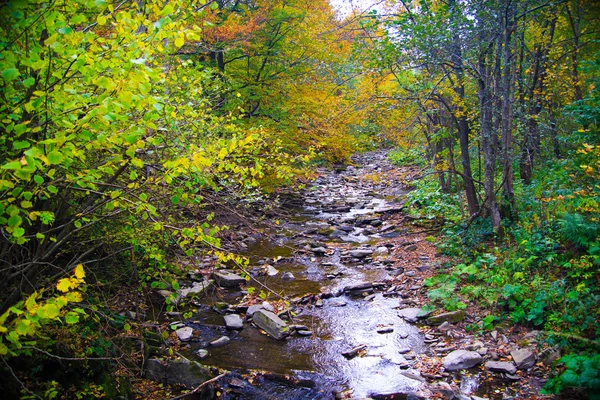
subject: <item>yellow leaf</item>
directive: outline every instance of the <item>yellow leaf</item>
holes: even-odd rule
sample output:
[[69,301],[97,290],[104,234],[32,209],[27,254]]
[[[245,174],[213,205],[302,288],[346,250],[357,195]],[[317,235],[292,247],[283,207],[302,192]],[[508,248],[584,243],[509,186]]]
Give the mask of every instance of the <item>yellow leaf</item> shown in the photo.
[[105,16],[101,15],[97,17],[97,23],[100,25],[105,25],[107,21]]
[[64,292],[68,292],[73,286],[74,288],[73,282],[68,278],[64,278],[58,281],[57,286],[56,286],[59,291]]
[[184,44],[184,40],[183,36],[180,36],[175,39],[175,46],[178,47],[178,48],[183,46]]
[[85,272],[82,264],[78,264],[80,265],[77,265],[74,271],[75,275],[78,279],[83,279],[85,276]]

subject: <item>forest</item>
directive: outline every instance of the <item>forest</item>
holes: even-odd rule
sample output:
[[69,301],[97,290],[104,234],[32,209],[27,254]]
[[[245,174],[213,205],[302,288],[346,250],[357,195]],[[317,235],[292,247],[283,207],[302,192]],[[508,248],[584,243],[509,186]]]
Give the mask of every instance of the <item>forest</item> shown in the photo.
[[[540,383],[526,396],[494,397],[494,391],[477,393],[491,398],[600,399],[600,15],[600,4],[593,0],[387,0],[349,3],[353,8],[340,8],[322,0],[11,0],[0,3],[0,368],[5,398],[42,399],[143,398],[268,398],[246,390],[237,395],[217,379],[232,379],[217,361],[203,381],[190,386],[152,380],[146,370],[149,342],[158,340],[161,361],[182,357],[179,331],[201,307],[199,300],[181,302],[180,292],[199,276],[230,270],[247,281],[241,288],[246,307],[268,300],[279,311],[300,307],[288,296],[254,281],[255,256],[239,247],[243,238],[291,231],[291,204],[311,198],[327,184],[343,186],[340,196],[360,189],[357,179],[376,188],[403,187],[402,208],[373,209],[372,229],[401,217],[405,234],[396,241],[418,236],[440,264],[421,277],[422,313],[468,313],[455,327],[476,340],[511,332],[535,334],[536,365],[503,374],[505,388],[514,376],[528,385],[533,374]],[[418,367],[426,364],[437,386],[421,398],[459,398],[452,382],[459,382],[439,355],[426,362],[417,354]],[[300,243],[318,258],[350,254],[366,266],[367,243],[335,245],[319,236],[323,246]],[[395,242],[379,253],[381,266],[402,262],[392,251],[404,246]],[[328,385],[318,394],[282,395],[278,398],[334,398]],[[321,220],[313,235],[342,228]],[[389,277],[388,289],[415,277]],[[356,209],[351,203],[339,203],[333,214]],[[443,376],[450,383],[452,396],[438,388]],[[312,294],[315,310],[329,300]],[[402,267],[414,270],[430,253]],[[492,374],[485,365],[474,367],[482,377]],[[229,299],[219,291],[213,309]],[[362,168],[369,173],[356,178],[353,171]],[[557,354],[547,364],[540,354]],[[499,351],[500,363],[512,359]],[[341,389],[336,398],[352,397]]]

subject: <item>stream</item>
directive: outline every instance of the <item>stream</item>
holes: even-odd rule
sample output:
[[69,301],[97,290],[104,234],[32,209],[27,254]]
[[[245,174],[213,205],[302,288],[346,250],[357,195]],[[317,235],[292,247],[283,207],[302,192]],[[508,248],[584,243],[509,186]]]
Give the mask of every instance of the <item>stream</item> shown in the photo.
[[[381,151],[355,156],[353,165],[332,171],[324,170],[289,208],[289,215],[281,222],[275,235],[249,235],[239,243],[241,254],[249,258],[252,280],[242,287],[206,291],[195,305],[196,313],[183,323],[198,332],[199,340],[191,341],[182,355],[207,365],[234,371],[227,376],[221,399],[312,399],[353,398],[398,399],[409,398],[423,388],[425,382],[416,365],[420,355],[428,351],[431,342],[421,330],[398,315],[398,311],[412,301],[404,294],[421,288],[417,277],[412,282],[412,287],[397,287],[394,277],[404,274],[404,269],[395,265],[391,252],[394,246],[384,240],[401,236],[406,232],[391,217],[401,212],[406,191],[401,185],[385,177],[393,168],[386,159],[386,153]],[[243,317],[247,307],[239,305],[249,287],[256,287],[256,293],[266,286],[290,302],[289,313],[279,313],[288,324],[303,325],[301,335],[296,333],[283,340],[275,340],[246,321],[242,330],[225,330],[223,316],[235,312]],[[460,383],[467,395],[476,389],[476,377]],[[222,347],[210,346],[210,342],[225,335],[230,341]],[[271,295],[263,305],[269,311],[275,303],[278,297]],[[358,347],[362,350],[351,356],[342,354]],[[427,256],[418,256],[423,263],[435,263]],[[258,371],[252,380],[247,377],[253,371]],[[205,351],[201,360],[198,356],[198,350]]]

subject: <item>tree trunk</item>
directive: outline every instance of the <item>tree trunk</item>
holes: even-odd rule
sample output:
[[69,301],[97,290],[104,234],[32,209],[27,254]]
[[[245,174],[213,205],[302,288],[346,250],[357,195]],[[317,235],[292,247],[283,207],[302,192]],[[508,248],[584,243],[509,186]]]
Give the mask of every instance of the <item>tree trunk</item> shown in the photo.
[[[480,117],[482,144],[484,157],[484,181],[485,199],[484,203],[485,211],[485,215],[490,217],[494,231],[495,233],[499,231],[501,223],[500,215],[496,200],[494,180],[495,176],[496,152],[498,142],[496,133],[493,128],[493,97],[490,88],[491,77],[488,63],[486,51],[483,51],[478,58],[478,91],[480,103]],[[479,36],[482,44],[486,41],[487,35],[483,34]]]
[[514,29],[514,9],[510,6],[514,3],[508,2],[505,17],[505,26],[503,38],[504,41],[503,46],[504,51],[503,64],[502,89],[502,151],[503,183],[503,204],[507,209],[504,215],[513,220],[517,212],[515,200],[513,180],[512,155],[512,126],[513,112],[512,105],[513,101],[511,88],[514,68],[514,59],[511,50],[511,36]]
[[[459,99],[459,103],[457,111],[458,115],[457,120],[459,141],[460,145],[463,173],[462,177],[464,182],[469,216],[473,216],[479,212],[479,206],[471,169],[469,150],[469,136],[470,130],[464,105],[465,96],[464,81],[464,72],[462,52],[460,44],[461,40],[459,33],[455,32],[453,38],[453,44],[451,48],[451,57],[453,65],[456,82],[455,83],[454,90]],[[458,12],[455,0],[449,0],[449,8],[453,14]]]

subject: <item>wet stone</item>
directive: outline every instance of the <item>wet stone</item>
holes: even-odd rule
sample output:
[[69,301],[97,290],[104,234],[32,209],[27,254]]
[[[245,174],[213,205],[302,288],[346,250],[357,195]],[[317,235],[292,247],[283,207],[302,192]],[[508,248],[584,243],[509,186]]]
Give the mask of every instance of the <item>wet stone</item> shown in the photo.
[[535,365],[536,357],[534,353],[530,350],[526,349],[520,349],[511,351],[511,356],[513,360],[516,365],[517,369],[523,370],[531,368]]
[[348,254],[352,257],[362,259],[360,258],[364,258],[373,254],[373,250],[367,249],[359,249],[355,250],[350,250]]
[[399,311],[398,315],[408,322],[413,322],[411,323],[417,322],[418,319],[423,317],[425,316],[421,308],[415,308],[409,307],[411,308],[405,308]]
[[224,316],[225,325],[228,330],[239,330],[243,329],[243,321],[239,314],[230,314]]
[[387,247],[383,246],[380,246],[382,247],[378,247],[374,252],[374,255],[385,255],[389,254],[389,251]]
[[254,313],[260,310],[263,310],[264,308],[262,304],[259,304],[255,305],[249,306],[246,312],[246,318],[252,317]]
[[289,329],[287,325],[283,320],[273,313],[269,311],[263,310],[259,310],[254,313],[253,318],[254,323],[272,337],[278,340],[285,338],[289,333]]
[[385,334],[390,333],[394,331],[394,328],[392,327],[382,327],[377,329],[377,333],[381,334]]
[[462,321],[465,317],[465,313],[463,309],[455,311],[444,313],[427,318],[426,322],[430,325],[440,325],[445,322],[455,323]]
[[313,335],[313,331],[309,330],[298,330],[297,333],[300,336],[311,336]]
[[214,347],[221,347],[227,345],[230,341],[229,337],[225,336],[223,336],[211,342],[210,341],[210,345]]
[[213,278],[216,282],[218,284],[223,287],[228,288],[233,288],[237,287],[246,282],[244,278],[230,271],[226,270],[219,270],[213,272]]
[[486,370],[488,370],[494,372],[511,374],[511,375],[516,373],[517,369],[515,365],[511,362],[492,361],[488,361],[485,365]]
[[342,355],[348,359],[350,359],[356,357],[361,351],[366,350],[367,346],[363,344],[344,352],[342,352]]
[[481,363],[482,359],[481,355],[476,352],[464,350],[456,350],[445,356],[443,360],[443,364],[444,368],[448,371],[452,371],[471,368]]
[[180,341],[184,342],[188,341],[192,338],[193,332],[193,328],[189,327],[184,327],[176,330],[176,334]]
[[202,359],[208,356],[209,354],[210,353],[206,350],[204,349],[200,349],[195,352],[195,354],[201,359]]
[[189,389],[196,387],[211,378],[209,370],[197,362],[184,359],[180,360],[169,360],[165,361],[156,359],[151,359],[147,360],[144,366],[145,377],[163,384],[174,385],[182,385]]
[[294,275],[290,272],[287,272],[282,275],[281,279],[287,281],[293,280],[295,279]]
[[326,249],[323,247],[315,247],[317,248],[313,248],[312,251],[315,255],[322,256],[326,254]]

